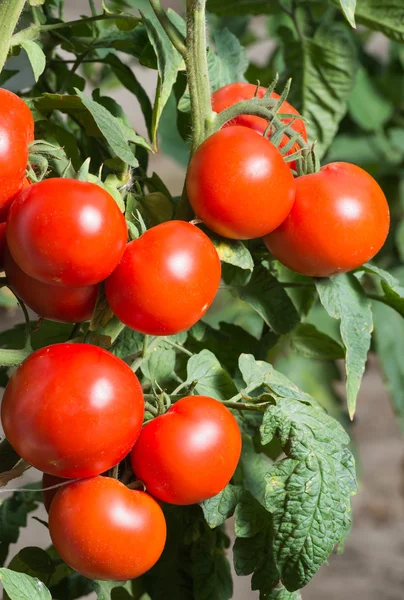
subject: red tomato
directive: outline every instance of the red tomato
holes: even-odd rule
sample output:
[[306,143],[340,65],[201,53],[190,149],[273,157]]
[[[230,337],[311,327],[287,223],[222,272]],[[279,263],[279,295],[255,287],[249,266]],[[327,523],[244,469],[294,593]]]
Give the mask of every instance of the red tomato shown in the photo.
[[25,273],[12,258],[10,253],[7,249],[4,253],[4,264],[9,285],[18,297],[30,308],[41,317],[54,321],[75,323],[85,321],[90,319],[96,303],[99,284],[78,287],[53,285],[36,280]]
[[65,562],[84,576],[92,579],[124,581],[138,577],[150,569],[160,557],[166,541],[166,526],[164,514],[156,501],[147,494],[141,491],[130,490],[117,480],[106,477],[96,477],[73,483],[61,489],[54,498],[49,515],[49,529],[52,541],[58,553]]
[[70,179],[55,178],[46,180],[32,185],[20,193],[13,203],[7,220],[7,243],[14,260],[28,275],[46,283],[78,286],[98,283],[107,277],[114,269],[123,255],[127,239],[127,228],[125,219],[111,195],[96,184]]
[[107,298],[112,310],[121,321],[130,327],[145,334],[158,335],[171,335],[190,328],[203,316],[213,300],[219,286],[221,273],[220,261],[216,250],[209,238],[194,225],[181,221],[171,221],[156,226],[147,231],[138,239],[128,244],[126,251],[120,263],[111,276],[106,280],[105,287]]
[[20,183],[18,188],[14,194],[7,198],[7,194],[3,194],[2,189],[0,192],[0,220],[6,220],[12,203],[18,195],[20,191],[27,188],[32,183],[25,177]]
[[292,270],[312,277],[325,277],[351,270],[370,260],[382,247],[388,234],[390,218],[388,205],[384,194],[377,182],[365,171],[357,166],[347,163],[332,163],[325,166],[317,173],[296,178],[297,191],[295,203],[290,214],[278,229],[263,239],[265,243],[274,256]]
[[143,422],[144,406],[142,389],[136,376],[124,362],[103,349],[87,344],[66,343],[49,346],[36,351],[23,362],[11,377],[4,395],[1,410],[1,416],[5,434],[10,443],[20,456],[39,470],[65,478],[81,478],[99,474],[119,463],[128,453],[137,439]]
[[[262,87],[258,87],[252,84],[239,82],[230,84],[223,87],[216,91],[212,95],[212,107],[215,112],[219,113],[240,101],[252,99],[256,93],[258,98],[262,98],[265,94],[266,88]],[[263,135],[268,125],[268,121],[263,118],[251,115],[240,115],[227,123],[224,127],[235,125],[239,125],[251,128]],[[301,119],[297,119],[291,124],[291,128],[307,142],[307,133],[304,121]],[[288,102],[284,101],[280,108],[279,113],[299,115],[299,112]],[[282,148],[288,143],[290,138],[285,134],[283,136],[279,147]],[[299,146],[296,142],[287,153],[287,156],[299,150]],[[288,162],[290,169],[296,169],[296,161]],[[279,99],[280,97],[276,92],[272,92],[270,97],[274,99]],[[290,123],[292,119],[281,119],[285,123]]]
[[15,94],[5,89],[0,89],[0,219],[5,219],[8,205],[10,200],[20,188],[26,169],[28,158],[28,145],[34,138],[33,134],[34,124],[32,115],[26,104]]
[[217,400],[203,396],[188,396],[177,402],[163,415],[152,420],[145,425],[131,453],[132,467],[137,477],[143,481],[149,493],[162,501],[174,504],[183,505],[198,503],[217,494],[227,485],[234,473],[241,453],[241,434],[236,420],[227,408]]
[[[44,473],[42,477],[42,497],[45,509],[49,513],[51,505],[56,494],[61,488],[60,484],[67,485],[70,480],[63,478]],[[52,489],[44,489],[46,488],[54,488]],[[60,487],[53,487],[58,486]]]
[[6,243],[6,223],[0,223],[0,271],[3,271],[5,267],[4,265],[5,261]]
[[262,236],[278,227],[290,212],[295,196],[295,185],[293,177],[277,148],[270,142],[252,130],[245,127],[233,126],[216,132],[203,142],[191,159],[187,177],[187,190],[190,202],[196,213],[210,229],[223,236],[236,239],[249,239]]

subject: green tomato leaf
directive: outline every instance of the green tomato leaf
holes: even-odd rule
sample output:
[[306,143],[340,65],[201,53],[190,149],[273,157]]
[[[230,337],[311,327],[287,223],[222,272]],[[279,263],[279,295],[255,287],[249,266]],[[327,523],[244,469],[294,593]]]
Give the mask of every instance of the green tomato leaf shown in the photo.
[[302,323],[297,326],[290,335],[290,341],[292,350],[302,356],[315,359],[330,360],[345,358],[345,350],[341,345],[328,335],[320,331],[313,325],[306,323]]
[[221,261],[239,268],[240,269],[252,271],[254,268],[254,263],[251,254],[243,242],[236,240],[232,240],[220,237],[209,232],[209,236],[217,251]]
[[76,88],[76,92],[83,104],[88,109],[99,129],[116,155],[118,157],[126,163],[134,167],[138,166],[138,163],[122,132],[119,120],[115,117],[104,107],[87,96]]
[[152,227],[153,226],[162,223],[171,219],[173,215],[173,204],[170,198],[160,192],[157,191],[137,198],[144,211]]
[[302,599],[301,595],[299,591],[294,592],[290,592],[284,587],[280,584],[276,589],[272,590],[268,596],[267,596],[266,600],[300,600]]
[[228,545],[228,538],[219,529],[213,530],[206,529],[198,541],[193,551],[191,571],[193,579],[194,595],[194,600],[230,600],[233,596],[233,583],[230,569],[230,565],[226,555],[226,548]]
[[41,495],[33,488],[32,492],[15,492],[11,497],[4,499],[0,499],[0,564],[3,565],[7,557],[10,544],[16,543],[18,539],[21,527],[25,527],[27,523],[27,515],[37,508],[37,502],[41,500]]
[[354,28],[356,28],[355,17],[356,0],[339,0],[342,10],[346,18],[350,25]]
[[33,72],[35,81],[37,82],[39,78],[45,70],[46,64],[46,58],[44,53],[41,47],[35,42],[31,40],[23,40],[21,43],[21,47],[25,50],[28,56]]
[[162,388],[171,381],[175,370],[176,356],[176,351],[170,346],[162,343],[155,348],[153,348],[141,365],[141,370],[144,376],[146,377],[154,384],[155,380]]
[[293,303],[280,283],[269,271],[262,266],[257,266],[249,282],[246,286],[238,288],[238,293],[241,299],[248,303],[263,319],[267,323],[274,333],[280,334],[290,332],[300,321],[300,317]]
[[284,51],[285,62],[288,67],[288,74],[293,80],[290,96],[290,101],[308,119],[307,127],[309,139],[317,141],[316,149],[321,159],[330,145],[338,129],[339,124],[346,112],[348,96],[353,86],[357,63],[355,46],[352,40],[351,33],[343,23],[334,22],[320,25],[312,38],[304,37],[297,41],[292,34],[286,27],[282,28],[283,36],[282,42]]
[[349,114],[353,121],[362,129],[366,131],[375,131],[382,127],[391,117],[394,111],[393,104],[384,94],[380,93],[376,85],[364,67],[360,67],[356,73],[355,84],[349,97],[348,104]]
[[214,528],[224,523],[233,513],[236,506],[240,499],[243,492],[242,487],[229,484],[218,494],[209,499],[202,502],[201,505],[204,515],[206,521],[211,528]]
[[380,280],[383,295],[371,295],[372,298],[389,306],[398,312],[404,318],[404,286],[401,286],[398,280],[392,275],[386,271],[369,263],[367,263],[360,268],[360,270],[370,274],[376,275]]
[[55,570],[55,567],[49,554],[43,549],[36,547],[25,547],[16,554],[7,567],[14,572],[24,573],[32,577],[36,577],[44,583],[46,583],[53,574]]
[[38,579],[22,573],[17,573],[5,568],[0,568],[0,580],[2,583],[6,592],[11,600],[52,600],[50,592],[42,582]]
[[377,0],[357,0],[356,11],[356,21],[370,28],[383,33],[388,37],[400,42],[404,41],[404,30],[403,7],[402,0],[387,0],[380,2]]
[[226,370],[221,365],[213,353],[206,349],[190,358],[187,364],[187,383],[191,384],[195,381],[198,381],[195,388],[199,395],[206,395],[221,400],[228,399],[237,394],[237,389],[230,376]]
[[112,596],[112,591],[117,588],[122,587],[123,582],[110,581],[92,581],[92,586],[97,596],[97,600],[111,600]]
[[351,274],[343,274],[326,279],[316,279],[316,286],[322,304],[330,316],[340,321],[340,327],[341,337],[346,349],[346,373],[347,379],[346,383],[348,410],[351,420],[355,413],[356,401],[367,358],[367,354],[369,350],[373,325],[370,303],[356,278]]

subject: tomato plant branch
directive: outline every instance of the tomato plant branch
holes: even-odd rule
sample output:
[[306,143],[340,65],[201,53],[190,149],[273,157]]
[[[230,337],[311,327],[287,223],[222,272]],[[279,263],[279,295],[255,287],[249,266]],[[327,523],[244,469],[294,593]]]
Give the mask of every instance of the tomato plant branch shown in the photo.
[[170,40],[172,44],[185,59],[186,51],[185,39],[182,34],[177,28],[171,21],[162,6],[160,0],[149,0],[151,6],[158,19],[166,34]]
[[31,351],[26,349],[21,349],[17,350],[11,349],[0,349],[0,366],[16,366],[22,363],[31,353]]
[[14,30],[19,19],[25,4],[25,0],[0,0],[0,72],[1,72],[7,59],[10,46],[10,40],[12,37]]
[[222,401],[222,404],[229,408],[237,410],[242,411],[264,412],[266,408],[270,403],[266,402],[258,404],[252,403],[246,403],[226,401]]

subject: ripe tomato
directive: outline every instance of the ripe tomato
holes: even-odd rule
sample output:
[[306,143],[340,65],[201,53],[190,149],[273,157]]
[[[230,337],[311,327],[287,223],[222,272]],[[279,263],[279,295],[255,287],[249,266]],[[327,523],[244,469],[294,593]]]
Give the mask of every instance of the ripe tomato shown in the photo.
[[[52,487],[63,483],[63,484],[67,485],[70,480],[63,478],[44,473],[42,477],[42,497],[45,509],[47,513],[49,513],[51,505],[56,494],[61,488],[61,486],[58,487]],[[52,488],[54,489],[44,489],[47,488]]]
[[[218,113],[240,101],[252,99],[256,93],[258,98],[262,98],[267,90],[263,87],[258,87],[249,83],[238,82],[227,85],[212,93],[212,107],[214,111]],[[240,115],[227,123],[224,127],[235,125],[239,125],[251,128],[263,135],[268,125],[268,121],[263,118],[251,115]],[[307,141],[307,133],[304,121],[301,119],[296,119],[291,125],[292,129]],[[284,101],[280,108],[279,113],[299,115],[299,112],[288,102]],[[289,137],[285,134],[283,136],[279,147],[282,148],[289,142]],[[300,148],[296,142],[287,153],[287,155],[293,154]],[[288,162],[290,169],[296,169],[296,161]],[[272,92],[270,97],[274,99],[279,99],[280,97],[276,92]],[[285,123],[290,123],[292,119],[285,118],[281,120]]]
[[98,283],[107,277],[117,265],[125,249],[127,238],[127,228],[125,220],[116,203],[110,194],[96,184],[70,179],[55,178],[36,183],[23,190],[13,202],[7,221],[7,243],[14,260],[28,275],[46,283],[78,286]]
[[201,144],[191,159],[187,177],[187,192],[192,206],[196,213],[210,229],[223,236],[236,239],[249,239],[262,236],[278,227],[290,212],[295,197],[295,185],[293,177],[277,148],[270,142],[252,130],[245,127],[236,126],[223,129],[213,134]]
[[[31,182],[27,178],[23,178],[19,185],[18,189],[9,197],[5,191],[0,189],[0,220],[6,220],[10,209],[11,205],[19,193],[21,191],[31,185]],[[7,186],[5,189],[7,190]]]
[[291,212],[287,218],[277,230],[264,238],[265,243],[274,256],[292,270],[312,277],[325,277],[351,270],[371,259],[381,249],[388,234],[390,217],[388,205],[383,192],[377,183],[367,172],[355,165],[340,162],[326,165],[317,173],[296,178],[296,200]]
[[10,200],[20,188],[25,172],[28,159],[28,144],[33,141],[34,122],[32,115],[26,104],[17,96],[8,90],[0,89],[0,219],[6,219],[7,206]]
[[[7,248],[4,253],[4,265],[9,286],[21,300],[39,316],[49,320],[72,323],[85,321],[90,319],[96,304],[99,284],[75,287],[71,286],[59,286],[41,282],[28,275],[16,264]],[[2,231],[0,223],[0,236]]]
[[106,281],[105,288],[107,298],[112,310],[121,321],[130,327],[145,334],[158,335],[171,335],[190,328],[202,317],[215,297],[220,282],[221,270],[220,261],[216,250],[209,238],[194,225],[181,221],[170,221],[156,226],[147,231],[138,239],[129,243],[120,264]]
[[5,267],[4,265],[5,263],[6,241],[6,223],[0,223],[0,271],[3,271]]
[[87,344],[66,343],[49,346],[36,351],[23,362],[11,377],[4,395],[1,410],[1,416],[5,434],[10,443],[20,456],[39,470],[65,478],[81,478],[99,474],[114,466],[123,459],[133,446],[138,436],[143,422],[144,406],[142,389],[136,376],[124,362],[103,349]]
[[96,304],[99,284],[88,286],[59,286],[41,282],[27,275],[16,263],[7,248],[4,254],[4,265],[9,286],[21,300],[39,316],[49,320],[72,323],[85,321],[90,319]]
[[164,514],[156,501],[147,494],[141,491],[130,490],[117,480],[106,477],[94,477],[65,486],[55,496],[49,513],[49,529],[52,541],[58,553],[65,562],[84,576],[92,579],[124,581],[138,577],[150,569],[160,557],[166,541],[166,526]]
[[181,505],[198,503],[219,493],[229,482],[236,468],[241,452],[241,434],[236,420],[227,408],[217,400],[203,396],[189,396],[178,401],[163,415],[152,420],[145,425],[131,453],[132,466],[136,476],[144,482],[148,493],[165,502]]

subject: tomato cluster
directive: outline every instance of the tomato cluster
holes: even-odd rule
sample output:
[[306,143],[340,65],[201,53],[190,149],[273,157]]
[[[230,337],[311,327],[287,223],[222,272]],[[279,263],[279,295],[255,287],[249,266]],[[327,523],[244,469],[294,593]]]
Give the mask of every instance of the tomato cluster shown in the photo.
[[[375,256],[385,242],[389,228],[389,208],[383,192],[375,180],[361,168],[347,163],[332,163],[325,166],[318,172],[293,178],[290,168],[296,168],[296,160],[285,164],[281,151],[292,140],[284,134],[277,149],[264,135],[269,125],[265,119],[249,115],[239,115],[203,142],[191,159],[187,179],[188,196],[196,214],[214,231],[228,238],[247,239],[261,237],[272,254],[289,268],[304,275],[316,277],[325,277],[357,268]],[[220,89],[212,95],[212,107],[218,113],[240,101],[264,96],[266,89],[245,83],[234,83]],[[298,119],[299,113],[288,103],[284,101],[278,112],[288,115],[280,118],[307,142],[307,134],[303,119]],[[286,155],[295,153],[299,146],[295,143],[286,151]],[[279,95],[272,93],[271,98],[279,99]]]

